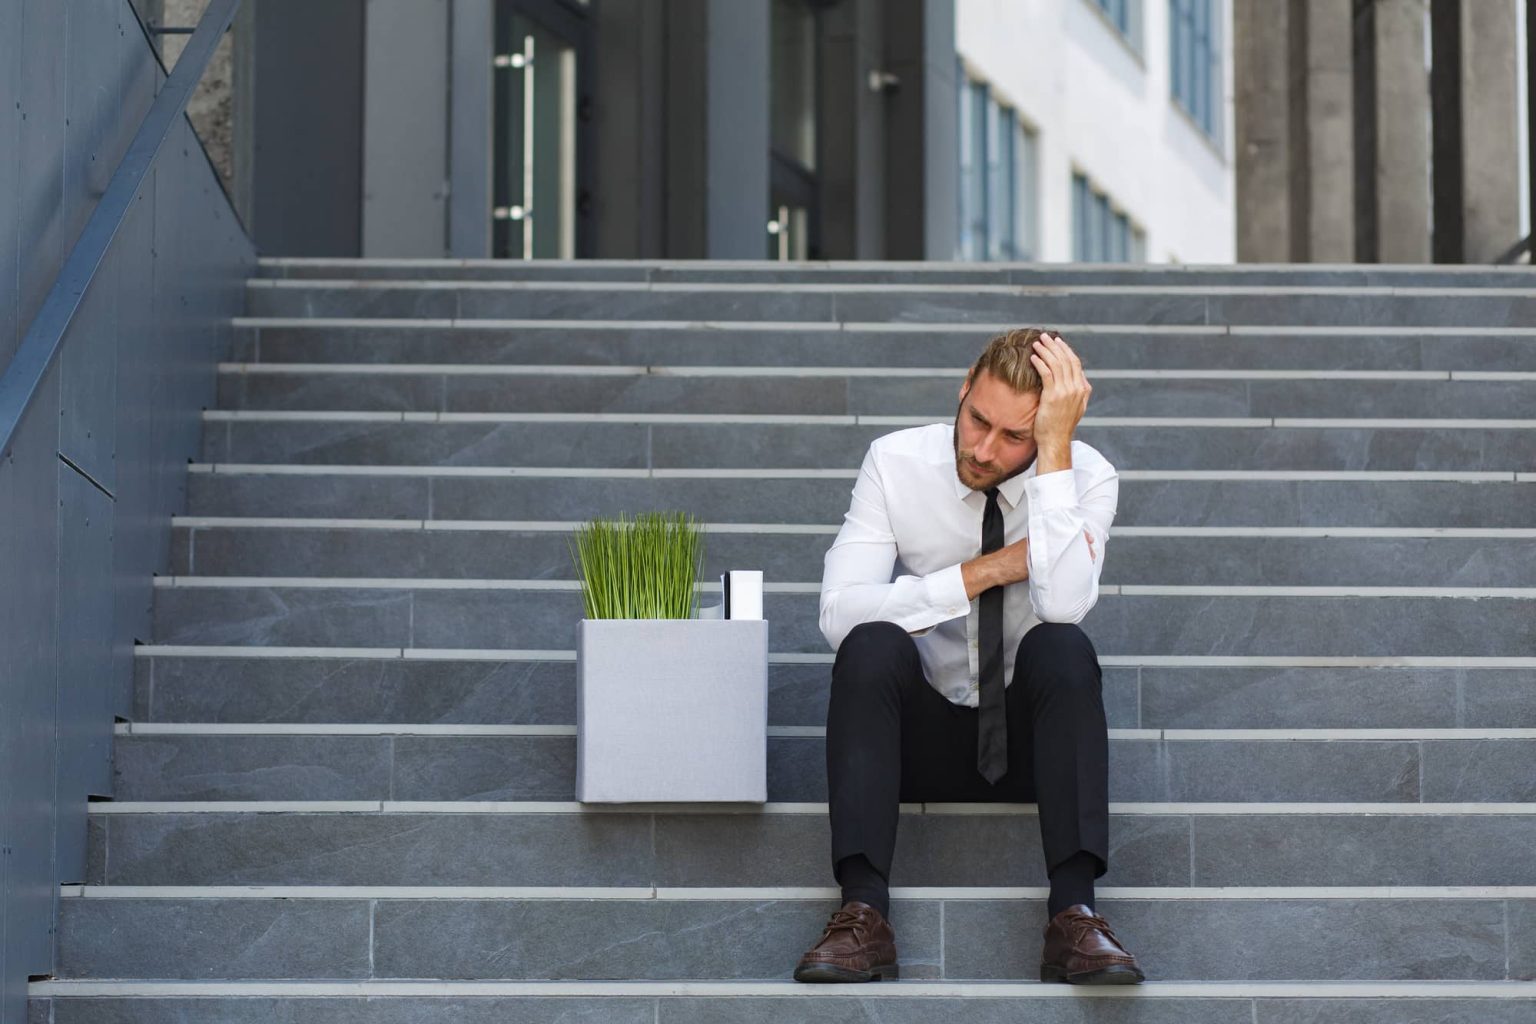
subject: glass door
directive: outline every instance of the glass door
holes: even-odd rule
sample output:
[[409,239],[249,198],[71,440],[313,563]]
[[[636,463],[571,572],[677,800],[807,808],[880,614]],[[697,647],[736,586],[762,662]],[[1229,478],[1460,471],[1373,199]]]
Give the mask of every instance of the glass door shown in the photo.
[[818,155],[818,131],[817,18],[815,9],[805,0],[772,0],[770,69],[771,81],[770,208],[773,216],[768,225],[768,258],[780,260],[820,259],[820,185],[817,173]]
[[589,149],[587,112],[590,75],[590,29],[587,6],[574,0],[500,0],[496,8],[493,68],[492,255],[503,259],[573,259],[590,251],[584,156]]

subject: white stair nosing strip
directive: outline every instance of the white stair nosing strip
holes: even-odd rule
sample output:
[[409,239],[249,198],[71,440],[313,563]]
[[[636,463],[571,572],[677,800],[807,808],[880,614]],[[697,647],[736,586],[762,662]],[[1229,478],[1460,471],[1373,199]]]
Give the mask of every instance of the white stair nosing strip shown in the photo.
[[[308,375],[610,377],[650,376],[700,378],[723,377],[900,379],[945,380],[965,374],[967,366],[898,367],[810,365],[641,365],[525,363],[372,363],[321,362],[221,362],[218,367],[220,373],[248,375]],[[1437,382],[1455,380],[1486,382],[1513,382],[1536,381],[1536,372],[1522,371],[1237,369],[1115,368],[1095,367],[1090,374],[1096,379],[1112,380],[1209,381],[1354,381]]]
[[[120,722],[114,725],[115,736],[388,736],[491,737],[576,737],[576,724],[324,723]],[[1484,742],[1536,740],[1536,728],[1386,728],[1111,728],[1106,731],[1111,740],[1170,742],[1420,742],[1472,740]],[[770,738],[824,738],[825,726],[769,726],[765,734]]]
[[485,737],[560,738],[577,736],[577,727],[573,724],[518,724],[496,725],[420,723],[400,724],[378,723],[195,723],[128,722],[114,724],[114,736],[262,736],[425,737]]
[[[199,900],[210,899],[540,901],[666,902],[828,900],[839,898],[837,887],[601,887],[597,886],[545,887],[337,885],[74,885],[60,886],[59,897],[71,900]],[[1312,900],[1384,901],[1389,900],[1536,900],[1536,886],[1187,887],[1100,887],[1095,891],[1099,899],[1136,902]],[[928,886],[924,887],[891,887],[890,895],[895,900],[994,901],[1046,900],[1049,887]]]
[[1217,296],[1387,298],[1533,298],[1531,287],[1381,285],[1155,284],[1143,285],[1028,282],[988,283],[969,281],[852,282],[848,281],[697,281],[441,278],[253,278],[246,279],[246,288],[282,291],[464,291],[517,293],[530,292],[618,292],[695,293],[703,296],[735,293],[893,295],[996,295],[1067,298],[1109,296],[1141,297],[1166,296]]
[[1465,418],[1431,418],[1419,419],[1397,418],[1299,418],[1275,417],[1272,424],[1278,428],[1331,429],[1420,429],[1443,430],[1467,429],[1502,430],[1506,429],[1523,430],[1536,429],[1536,419],[1494,418],[1485,419]]
[[[1536,670],[1536,657],[1486,656],[1349,656],[1271,655],[1101,655],[1099,660],[1102,667],[1271,668],[1366,668],[1375,669],[1422,668],[1497,670]],[[575,650],[507,649],[295,647],[255,645],[147,645],[135,645],[136,657],[318,658],[496,661],[575,661]],[[833,664],[832,653],[769,652],[769,664]]]
[[336,659],[399,659],[403,657],[403,647],[340,647],[233,645],[229,646],[201,645],[136,644],[133,649],[135,657],[235,657],[280,659],[313,658]]
[[406,661],[489,661],[494,662],[507,661],[514,662],[537,661],[572,662],[576,660],[576,650],[517,650],[434,648],[403,648],[402,658]]
[[[164,589],[232,589],[255,588],[322,589],[476,590],[493,590],[579,592],[583,584],[578,579],[472,579],[417,577],[266,577],[181,575],[152,577],[154,587]],[[798,595],[820,594],[820,584],[812,582],[770,582],[763,585],[764,593]],[[723,585],[718,582],[698,582],[696,592],[702,594],[720,594]],[[1101,586],[1101,592],[1114,593],[1113,585]]]
[[[777,332],[816,331],[886,334],[947,332],[976,335],[979,339],[1017,327],[1017,323],[832,321],[739,321],[407,318],[240,316],[229,320],[237,328],[322,330],[353,329],[415,330],[420,328],[471,331],[530,329],[570,332],[610,329],[637,331]],[[1060,324],[1055,328],[1065,335],[1178,335],[1246,337],[1399,336],[1418,339],[1424,335],[1423,325],[1338,325],[1116,324]],[[1493,337],[1536,338],[1536,327],[1502,326],[1464,326],[1447,329],[1459,337]]]
[[789,981],[733,982],[695,981],[533,981],[131,981],[67,980],[30,982],[26,990],[29,998],[370,998],[404,997],[485,998],[649,998],[653,999],[746,998],[889,1000],[936,998],[1117,1000],[1204,999],[1256,1001],[1262,999],[1311,1000],[1331,999],[1470,1000],[1536,1000],[1536,981],[1433,981],[1149,982],[1132,986],[1079,986],[1024,982],[968,981],[905,981],[871,985],[810,985]]
[[[574,259],[540,258],[523,265],[576,271],[587,268],[675,271],[680,270],[782,272],[785,264],[772,258],[722,261],[684,258],[617,259]],[[1035,271],[1051,273],[1064,269],[1062,265],[1024,262],[1001,262],[979,267],[974,263],[959,261],[929,261],[917,264],[899,260],[798,261],[794,267],[832,275],[839,271],[867,272],[884,270],[917,273],[932,272],[937,279],[947,273],[991,270],[998,273]],[[258,267],[334,267],[346,270],[361,267],[407,267],[508,269],[508,261],[501,258],[282,256],[257,257]],[[1219,273],[1272,275],[1299,271],[1296,263],[1217,263],[1146,265],[1140,269],[1154,274]],[[1525,265],[1436,264],[1429,271],[1447,276],[1488,274],[1518,276],[1530,274]],[[1416,275],[1426,272],[1425,264],[1405,263],[1369,264],[1370,275],[1401,273]],[[1300,272],[1360,272],[1363,265],[1349,262],[1304,264]],[[1070,267],[1073,272],[1114,274],[1126,272],[1126,264],[1077,264]]]
[[789,981],[731,982],[707,981],[291,981],[133,981],[67,980],[30,982],[26,991],[31,998],[371,998],[403,997],[486,998],[635,998],[668,999],[725,998],[839,999],[869,1001],[933,998],[1120,1000],[1209,999],[1254,1001],[1262,999],[1313,1000],[1329,999],[1478,1000],[1536,1000],[1536,982],[1504,981],[1431,981],[1149,982],[1132,986],[1079,986],[1024,982],[966,981],[905,981],[871,985],[810,985]]
[[[421,531],[427,528],[427,520],[418,519],[295,517],[172,516],[171,523],[173,528],[194,529],[332,529],[390,531]],[[538,524],[530,524],[529,533],[539,528]]]
[[[315,589],[484,590],[579,592],[582,584],[576,579],[470,579],[419,577],[309,577],[193,576],[153,576],[154,586],[163,589],[235,589],[258,588]],[[1536,599],[1536,588],[1502,587],[1279,586],[1219,585],[1134,585],[1100,584],[1101,596],[1202,597],[1206,596],[1344,598]],[[765,582],[763,592],[793,596],[820,595],[821,583],[808,581]],[[721,583],[700,582],[695,589],[702,594],[720,593]]]
[[[792,803],[740,804],[735,803],[583,804],[572,801],[372,801],[140,801],[92,802],[87,806],[90,814],[241,813],[449,814],[470,815],[497,814],[767,814],[826,815],[825,803]],[[1110,814],[1138,816],[1232,816],[1236,817],[1349,816],[1451,817],[1468,816],[1536,816],[1536,803],[1489,802],[1439,803],[1244,803],[1222,802],[1192,803],[1146,803],[1110,802]],[[901,804],[902,813],[913,814],[992,816],[1037,816],[1037,805],[1017,803]]]
[[[188,472],[230,475],[343,475],[409,477],[579,478],[686,479],[834,479],[851,480],[857,478],[858,469],[786,468],[671,468],[639,469],[599,467],[537,467],[392,465],[194,462],[187,465]],[[1320,470],[1121,470],[1120,480],[1241,482],[1245,481],[1348,482],[1536,482],[1536,471],[1455,471],[1421,470],[1400,471]]]
[[[1536,539],[1536,528],[1508,527],[1340,527],[1220,526],[1115,526],[1110,537],[1177,538],[1275,538],[1372,539]],[[585,525],[585,520],[443,520],[355,518],[200,516],[172,516],[172,527],[190,529],[298,529],[402,531],[566,533]],[[705,533],[721,534],[833,536],[840,530],[836,524],[742,523],[716,522],[698,524]]]
[[[657,476],[656,470],[602,467],[510,467],[488,466],[438,466],[278,463],[216,463],[188,463],[188,472],[224,475],[365,476],[454,478],[463,477],[557,479],[645,479]],[[853,479],[858,470],[838,471],[838,475]],[[741,473],[751,474],[750,470]]]
[[432,363],[382,363],[220,362],[217,369],[219,373],[241,375],[316,375],[445,376],[557,376],[622,377],[651,375],[653,368],[643,365],[576,364]]
[[1127,596],[1168,596],[1183,597],[1208,596],[1249,597],[1410,598],[1481,599],[1489,598],[1536,599],[1536,588],[1506,587],[1405,587],[1383,586],[1303,586],[1133,585],[1119,585],[1119,594]]
[[[860,426],[913,427],[939,422],[935,416],[848,414],[620,413],[377,411],[339,410],[243,410],[212,409],[201,412],[203,422],[259,423],[264,422],[315,423],[338,422],[421,423],[442,425],[484,423],[529,424],[701,425]],[[1304,418],[1282,417],[1097,417],[1089,415],[1080,420],[1084,428],[1112,428],[1265,429],[1270,428],[1323,429],[1536,430],[1536,420],[1501,418]]]

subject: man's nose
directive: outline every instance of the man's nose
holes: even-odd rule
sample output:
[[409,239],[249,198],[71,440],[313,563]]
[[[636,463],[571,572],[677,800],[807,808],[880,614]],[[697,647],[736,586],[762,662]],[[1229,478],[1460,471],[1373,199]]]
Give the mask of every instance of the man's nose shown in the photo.
[[991,434],[987,434],[979,441],[974,450],[973,454],[976,461],[982,463],[988,463],[992,461],[994,439]]

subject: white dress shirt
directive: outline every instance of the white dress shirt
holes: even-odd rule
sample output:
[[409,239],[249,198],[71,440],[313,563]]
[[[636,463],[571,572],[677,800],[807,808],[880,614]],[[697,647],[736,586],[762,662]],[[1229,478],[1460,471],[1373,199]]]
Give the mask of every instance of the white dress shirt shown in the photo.
[[[977,602],[967,598],[960,564],[980,555],[985,493],[965,486],[956,471],[952,422],[897,431],[873,440],[860,469],[844,523],[826,556],[820,601],[820,627],[834,651],[858,623],[889,620],[914,635],[929,684],[956,705],[978,706]],[[1096,603],[1109,530],[1118,505],[1118,474],[1095,448],[1076,440],[1071,442],[1072,468],[1036,476],[1035,466],[999,485],[999,506],[1004,516],[1005,544],[1028,537],[1029,579],[1004,588],[1004,681],[1011,684],[1016,649],[1025,632],[1042,621],[1078,623]]]

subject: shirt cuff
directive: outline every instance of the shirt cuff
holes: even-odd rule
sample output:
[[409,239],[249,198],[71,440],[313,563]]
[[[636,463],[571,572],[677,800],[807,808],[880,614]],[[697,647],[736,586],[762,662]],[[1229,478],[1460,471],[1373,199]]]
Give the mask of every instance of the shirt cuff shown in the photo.
[[1075,507],[1078,503],[1078,493],[1073,469],[1069,468],[1031,477],[1025,481],[1025,491],[1029,499],[1031,514],[1052,509]]
[[923,578],[929,606],[944,617],[943,621],[967,615],[970,609],[970,602],[965,585],[961,565],[954,565],[931,573]]

